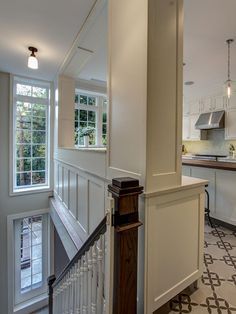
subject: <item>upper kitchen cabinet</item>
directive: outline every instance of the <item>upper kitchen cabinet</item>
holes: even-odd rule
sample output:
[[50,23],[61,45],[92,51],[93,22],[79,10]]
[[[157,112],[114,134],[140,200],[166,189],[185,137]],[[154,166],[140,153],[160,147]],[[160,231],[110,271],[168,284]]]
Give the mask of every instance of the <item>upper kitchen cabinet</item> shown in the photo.
[[231,99],[227,99],[227,98],[226,96],[227,105],[227,109],[236,109],[236,93],[233,93],[230,98]]
[[201,112],[202,104],[201,100],[196,100],[189,102],[189,113],[192,115],[199,114]]
[[195,126],[196,123],[198,119],[199,115],[200,114],[193,114],[189,116],[190,132],[190,140],[200,140],[200,130],[196,129]]
[[190,108],[188,107],[190,107],[188,102],[184,99],[183,100],[183,115],[185,115],[189,114]]
[[184,141],[190,140],[190,119],[189,115],[184,115],[183,118],[183,131],[182,136]]
[[225,100],[223,96],[212,96],[210,97],[205,97],[202,99],[202,103],[201,110],[203,113],[208,112],[210,112],[222,110],[226,109],[226,105]]
[[225,139],[230,140],[235,140],[236,138],[236,109],[226,110],[225,125]]
[[213,111],[213,98],[211,97],[205,97],[202,99],[202,103],[201,110],[203,112],[209,112]]

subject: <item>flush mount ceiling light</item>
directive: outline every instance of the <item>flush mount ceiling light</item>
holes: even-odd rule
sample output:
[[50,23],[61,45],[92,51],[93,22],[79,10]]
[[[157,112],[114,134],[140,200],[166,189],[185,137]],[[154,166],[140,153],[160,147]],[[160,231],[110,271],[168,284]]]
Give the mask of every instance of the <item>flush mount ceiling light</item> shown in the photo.
[[227,80],[224,84],[224,94],[227,95],[228,98],[230,98],[232,94],[232,90],[233,84],[234,83],[231,79],[230,74],[230,46],[234,41],[233,39],[230,39],[226,40],[226,41],[228,48],[228,75]]
[[32,52],[31,53],[29,57],[28,58],[28,67],[32,69],[38,69],[38,61],[35,54],[38,50],[37,48],[33,47],[28,47],[28,50]]

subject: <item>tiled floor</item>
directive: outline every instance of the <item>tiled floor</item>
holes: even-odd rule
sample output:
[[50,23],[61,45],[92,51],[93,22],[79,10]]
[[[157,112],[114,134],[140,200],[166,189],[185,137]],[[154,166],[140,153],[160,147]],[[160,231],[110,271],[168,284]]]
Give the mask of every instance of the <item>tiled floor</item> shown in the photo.
[[195,313],[204,314],[206,313],[219,314],[229,313],[236,314],[236,233],[220,226],[212,228],[207,225],[205,227],[205,239],[204,272],[199,285],[199,289],[189,288],[173,299],[167,304],[157,311],[155,312],[156,314],[175,313]]

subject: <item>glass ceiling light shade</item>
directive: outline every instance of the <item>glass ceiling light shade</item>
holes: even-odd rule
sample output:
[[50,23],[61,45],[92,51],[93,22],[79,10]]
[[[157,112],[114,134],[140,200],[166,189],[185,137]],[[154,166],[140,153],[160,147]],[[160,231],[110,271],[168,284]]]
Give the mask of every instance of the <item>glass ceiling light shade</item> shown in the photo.
[[28,58],[28,67],[32,69],[38,69],[38,61],[35,54],[38,50],[37,48],[33,47],[30,47],[28,48],[30,52],[31,50],[31,54]]
[[230,47],[231,43],[235,42],[234,41],[233,39],[229,39],[227,40],[226,41],[226,42],[228,46],[228,76],[226,82],[224,84],[224,93],[228,98],[229,99],[231,97],[232,93],[235,88],[232,87],[235,87],[235,82],[232,81],[230,75]]

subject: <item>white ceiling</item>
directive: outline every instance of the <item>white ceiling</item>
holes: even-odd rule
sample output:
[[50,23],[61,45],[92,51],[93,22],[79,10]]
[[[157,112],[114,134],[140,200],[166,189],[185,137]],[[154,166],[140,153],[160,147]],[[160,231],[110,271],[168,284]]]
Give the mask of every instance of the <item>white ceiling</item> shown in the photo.
[[[72,45],[95,1],[91,0],[0,0],[0,70],[23,75],[51,80],[55,76]],[[185,17],[184,22],[184,60],[186,64],[184,68],[184,81],[195,81],[194,86],[184,86],[184,97],[191,98],[207,95],[221,90],[222,85],[227,75],[227,47],[225,43],[226,39],[235,38],[231,51],[232,56],[231,77],[236,80],[236,0],[184,0]],[[79,46],[94,51],[81,66],[77,76],[79,79],[105,81],[107,73],[107,10],[104,6],[100,13],[86,31],[86,36],[79,42]],[[31,70],[27,68],[27,59],[28,53],[27,48],[30,44],[38,48],[39,70]]]
[[[78,33],[81,27],[89,13],[95,1],[96,0],[4,0],[0,0],[0,71],[4,71],[20,75],[45,79],[52,80],[56,74]],[[38,48],[39,70],[31,70],[27,68],[28,46],[34,46]]]
[[107,79],[107,49],[108,28],[107,5],[106,1],[101,1],[101,5],[94,10],[94,16],[86,22],[82,30],[76,43],[75,49],[71,51],[71,56],[68,57],[68,61],[64,70],[63,71],[64,74],[74,77],[76,79],[80,79],[88,81],[91,81],[92,84],[96,84],[95,80],[97,81],[105,83]]
[[186,65],[184,68],[184,81],[193,81],[196,83],[191,86],[184,86],[184,97],[191,98],[208,95],[215,92],[221,92],[223,84],[227,77],[227,50],[226,39],[234,38],[235,42],[232,44],[231,51],[232,58],[231,67],[231,78],[236,80],[236,0],[185,0],[184,5],[185,14],[184,17],[184,61]]

